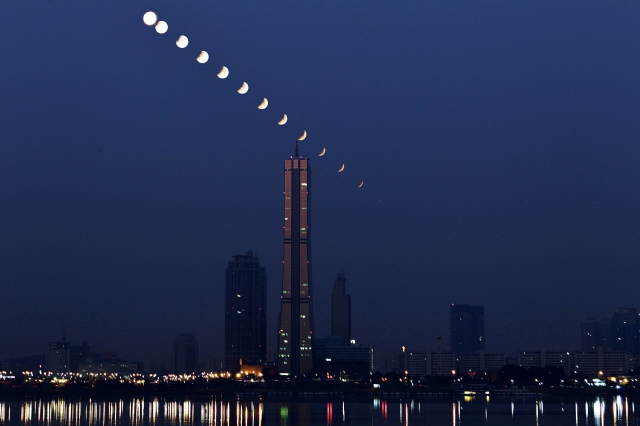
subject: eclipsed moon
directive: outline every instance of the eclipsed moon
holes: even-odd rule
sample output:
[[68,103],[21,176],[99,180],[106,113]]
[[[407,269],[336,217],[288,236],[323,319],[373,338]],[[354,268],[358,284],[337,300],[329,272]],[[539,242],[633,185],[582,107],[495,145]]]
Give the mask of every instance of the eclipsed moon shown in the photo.
[[157,21],[157,17],[156,13],[152,11],[147,11],[143,16],[143,21],[145,25],[150,26],[154,25]]
[[188,39],[186,36],[182,35],[177,39],[176,44],[179,48],[185,48],[188,44]]
[[267,98],[263,98],[263,100],[259,106],[258,105],[258,109],[266,109],[268,105],[268,101]]
[[249,88],[248,84],[245,82],[243,82],[242,86],[236,91],[241,94],[245,94],[248,92]]
[[344,163],[339,170],[338,171],[338,172],[342,172],[344,170],[345,166]]
[[362,180],[361,182],[358,186],[358,188],[361,188],[362,187],[364,182]]
[[229,75],[229,71],[227,67],[223,66],[219,73],[217,75],[220,79],[224,79]]
[[307,133],[306,130],[304,130],[302,135],[298,138],[298,141],[302,141],[307,137]]
[[209,59],[209,56],[207,52],[205,51],[201,51],[201,52],[197,58],[197,61],[202,64],[206,63]]
[[324,156],[326,153],[326,147],[324,147],[322,151],[317,155],[319,156]]
[[163,34],[167,32],[168,28],[168,24],[164,21],[158,21],[158,22],[155,26],[156,31],[160,34]]
[[287,114],[286,114],[284,115],[283,115],[281,119],[280,120],[279,122],[278,120],[278,124],[282,126],[282,125],[287,123]]

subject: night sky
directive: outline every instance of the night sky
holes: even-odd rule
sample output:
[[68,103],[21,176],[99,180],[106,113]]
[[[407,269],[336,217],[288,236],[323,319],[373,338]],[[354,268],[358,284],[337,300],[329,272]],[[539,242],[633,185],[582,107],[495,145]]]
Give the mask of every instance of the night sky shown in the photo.
[[[282,268],[283,160],[293,154],[295,140],[305,128],[309,135],[299,149],[312,158],[312,261],[316,337],[330,332],[330,293],[336,275],[344,271],[353,307],[353,337],[382,351],[435,349],[437,335],[448,347],[450,303],[485,305],[487,352],[547,349],[578,350],[580,323],[589,316],[606,317],[619,307],[639,306],[640,264],[640,1],[439,0],[411,1],[352,0],[297,1],[4,1],[0,2],[0,154],[0,359],[45,353],[49,342],[62,338],[60,318],[64,318],[67,339],[76,345],[86,339],[95,350],[116,352],[125,359],[168,361],[173,337],[187,331],[198,338],[201,357],[223,353],[225,268],[232,256],[252,249],[268,272],[269,344],[274,350]],[[164,36],[142,23],[142,15],[152,9],[170,25]],[[179,50],[174,42],[182,33],[189,38],[189,47]],[[212,57],[204,66],[195,60],[202,49]],[[223,64],[231,71],[224,81],[215,76]],[[244,80],[250,84],[246,96],[235,92]],[[264,96],[270,101],[266,111],[256,108]],[[284,127],[275,124],[285,112],[290,120]]]

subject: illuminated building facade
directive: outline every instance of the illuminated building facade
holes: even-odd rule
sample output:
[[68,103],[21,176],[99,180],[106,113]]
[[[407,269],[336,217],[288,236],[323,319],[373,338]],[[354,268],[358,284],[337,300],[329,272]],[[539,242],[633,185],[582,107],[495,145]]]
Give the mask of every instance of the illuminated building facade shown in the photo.
[[343,273],[339,273],[334,283],[332,294],[332,307],[331,332],[332,336],[340,336],[342,340],[342,345],[349,345],[351,341],[351,299],[349,294],[346,294],[345,289],[346,279]]
[[236,255],[233,260],[229,262],[226,272],[225,303],[225,369],[233,373],[238,373],[241,363],[266,361],[266,269],[260,266],[260,260],[250,251],[243,255]]
[[309,229],[310,221],[310,176],[309,161],[307,157],[299,157],[296,146],[296,155],[284,161],[284,227],[283,271],[281,301],[281,310],[278,327],[278,370],[280,374],[298,376],[312,370],[312,333],[313,327],[311,294],[310,237]]

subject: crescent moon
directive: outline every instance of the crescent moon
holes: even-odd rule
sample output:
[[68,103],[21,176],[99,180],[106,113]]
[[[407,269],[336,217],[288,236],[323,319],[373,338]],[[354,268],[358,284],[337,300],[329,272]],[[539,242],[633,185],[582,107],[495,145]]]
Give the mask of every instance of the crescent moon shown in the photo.
[[245,94],[248,92],[249,88],[248,84],[245,82],[243,82],[242,86],[236,91],[240,94]]
[[361,182],[358,186],[358,188],[361,188],[362,187],[364,182],[362,180]]
[[163,34],[167,32],[168,28],[168,24],[164,21],[158,21],[158,22],[155,26],[156,31],[160,34]]
[[201,51],[201,52],[197,58],[197,61],[202,64],[206,63],[209,59],[209,56],[207,52],[205,51]]
[[344,170],[345,166],[345,164],[343,164],[339,170],[338,171],[338,172],[342,172]]
[[157,14],[152,11],[147,11],[143,16],[143,20],[144,24],[148,26],[152,26],[156,23],[157,19]]
[[326,148],[325,146],[319,155],[318,153],[318,156],[324,156],[326,153]]
[[176,44],[179,48],[183,48],[187,47],[188,43],[188,39],[186,36],[182,35],[181,35],[176,42]]
[[263,98],[263,99],[262,103],[258,106],[258,109],[266,109],[268,105],[268,101],[267,98]]
[[282,118],[278,123],[279,125],[283,125],[286,124],[286,123],[288,119],[286,114],[284,114]]
[[306,130],[304,130],[302,135],[298,138],[298,141],[302,141],[307,137],[307,133]]
[[217,75],[220,79],[224,79],[229,75],[229,71],[227,67],[223,66],[219,73]]

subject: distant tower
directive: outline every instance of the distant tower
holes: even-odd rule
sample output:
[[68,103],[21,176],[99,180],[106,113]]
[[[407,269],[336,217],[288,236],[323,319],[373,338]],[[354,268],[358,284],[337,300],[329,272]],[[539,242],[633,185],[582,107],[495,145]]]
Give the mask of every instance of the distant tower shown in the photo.
[[192,334],[180,334],[174,339],[172,356],[173,362],[173,370],[174,374],[189,374],[198,372],[198,342]]
[[345,287],[346,279],[343,273],[339,273],[334,283],[332,294],[332,311],[331,332],[332,336],[341,336],[343,345],[349,345],[351,340],[351,300],[350,295],[345,293]]
[[477,351],[485,349],[484,322],[484,306],[456,305],[452,303],[450,313],[451,351],[457,356],[459,355],[472,354]]
[[313,325],[311,295],[310,232],[310,171],[308,157],[298,157],[296,144],[296,156],[285,160],[284,165],[284,227],[283,271],[281,301],[281,311],[278,326],[278,373],[297,376],[312,370],[312,335]]
[[250,251],[243,255],[235,255],[234,260],[230,261],[226,270],[225,309],[225,370],[235,373],[239,371],[240,360],[249,361],[266,361],[266,269],[260,266],[259,259]]

